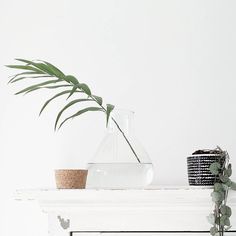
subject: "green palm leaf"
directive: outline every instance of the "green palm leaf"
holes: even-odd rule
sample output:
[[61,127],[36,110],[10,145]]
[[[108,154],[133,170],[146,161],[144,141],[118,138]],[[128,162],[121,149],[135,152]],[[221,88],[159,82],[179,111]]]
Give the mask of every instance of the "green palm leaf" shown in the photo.
[[88,96],[91,96],[91,91],[87,84],[83,83],[82,83],[78,85],[80,89],[84,91]]
[[[70,92],[69,96],[66,98],[68,99],[75,93],[78,88],[78,85],[74,85],[71,91]],[[81,90],[81,92],[82,92],[82,91]]]
[[102,106],[103,100],[101,97],[94,95],[93,96],[99,105]]
[[30,90],[32,90],[45,85],[56,83],[62,81],[59,79],[55,80],[51,80],[44,82],[33,85],[26,88],[20,91],[15,94],[16,95],[26,92]]
[[10,77],[12,77],[8,82],[8,83],[12,83],[10,82],[15,79],[17,76],[26,75],[41,75],[45,73],[41,72],[42,73],[34,72],[23,72],[18,74],[17,74],[13,76]]
[[106,125],[108,125],[110,114],[113,109],[114,109],[114,105],[108,104],[107,103],[106,117],[107,117],[106,120]]
[[[39,115],[41,115],[41,114],[48,104],[56,98],[65,94],[70,93],[71,93],[71,90],[65,90],[67,91],[63,91],[55,95],[44,103],[44,104],[40,111]],[[75,92],[80,92],[78,91],[77,91]]]
[[72,75],[68,75],[64,77],[66,78],[65,79],[66,81],[75,85],[79,84],[78,80],[73,76]]
[[31,65],[38,69],[47,73],[51,75],[55,75],[53,73],[48,66],[43,63],[35,63],[35,62],[23,59],[14,59],[21,62],[27,63],[27,65]]
[[[55,125],[55,129],[57,128],[59,120],[63,112],[71,106],[79,102],[88,101],[93,101],[97,103],[100,107],[88,107],[83,109],[79,111],[73,115],[67,118],[60,124],[59,128],[68,120],[87,112],[92,111],[101,111],[106,113],[106,122],[108,125],[110,114],[114,108],[114,106],[110,104],[106,104],[106,108],[102,105],[104,100],[100,97],[93,95],[88,85],[84,83],[79,83],[76,77],[70,75],[66,75],[60,70],[55,66],[48,62],[40,60],[33,61],[22,59],[16,59],[16,60],[26,64],[20,65],[7,65],[7,67],[15,69],[23,70],[23,72],[17,74],[10,79],[9,83],[14,83],[25,79],[32,78],[56,77],[54,80],[50,80],[36,84],[30,86],[16,93],[17,94],[25,93],[25,94],[41,89],[55,89],[59,88],[70,87],[69,90],[63,91],[58,93],[44,103],[44,104],[40,111],[40,114],[51,101],[58,97],[68,93],[69,94],[68,98],[72,96],[76,92],[84,93],[88,95],[88,99],[77,99],[72,101],[65,106],[59,113],[56,119]],[[113,118],[113,120],[118,128],[122,133],[135,156],[140,163],[140,161],[128,140],[120,128],[117,122]],[[67,84],[56,84],[59,82],[67,82]],[[54,83],[56,85],[50,85]]]
[[10,84],[11,83],[14,83],[18,81],[24,80],[24,79],[39,78],[49,78],[54,76],[46,75],[42,76],[44,75],[40,76],[36,76],[26,77],[21,77],[11,80]]
[[16,58],[14,59],[17,61],[18,61],[26,63],[28,65],[32,64],[34,62],[32,61],[24,59]]
[[48,86],[40,87],[43,88],[52,89],[66,87],[72,87],[72,85],[68,84],[62,84],[62,85]]
[[52,89],[66,87],[70,87],[73,85],[64,84],[66,85],[62,85],[48,86],[43,86],[37,87],[27,91],[27,92],[24,93],[27,94],[40,89]]
[[76,99],[72,101],[67,104],[58,114],[55,122],[54,129],[56,130],[58,122],[63,112],[70,107],[75,104],[81,102],[90,101],[94,101],[91,99]]
[[64,123],[70,119],[71,119],[80,115],[87,112],[92,111],[103,111],[103,110],[102,108],[94,107],[90,107],[83,109],[77,112],[73,115],[67,118],[60,124],[59,129],[61,128]]
[[44,72],[34,67],[27,65],[6,65],[6,67],[15,69],[19,69],[32,71],[40,73]]
[[51,75],[53,75],[61,79],[65,79],[65,77],[64,73],[55,66],[48,62],[40,60],[37,60],[42,62],[44,63],[35,63],[35,62],[23,59],[15,59],[18,61],[24,62],[30,65],[32,65],[39,69],[40,69]]
[[54,74],[55,76],[59,78],[64,79],[65,77],[64,73],[55,66],[48,62],[44,61],[43,61],[50,69]]

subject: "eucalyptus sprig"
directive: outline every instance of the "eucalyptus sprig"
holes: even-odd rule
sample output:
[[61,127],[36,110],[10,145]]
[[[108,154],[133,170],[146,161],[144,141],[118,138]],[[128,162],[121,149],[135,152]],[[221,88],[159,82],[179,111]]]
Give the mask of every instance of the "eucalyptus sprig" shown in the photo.
[[[69,102],[60,110],[56,118],[54,129],[59,129],[69,120],[76,117],[88,112],[97,111],[102,112],[106,114],[106,125],[108,124],[110,117],[111,112],[114,108],[114,105],[108,104],[103,105],[103,101],[102,97],[93,94],[91,90],[87,84],[79,82],[75,76],[71,75],[66,75],[59,69],[55,66],[48,62],[41,60],[36,60],[14,59],[17,61],[24,64],[11,65],[7,65],[9,68],[21,70],[22,72],[15,75],[10,78],[9,83],[15,83],[20,81],[29,79],[33,80],[42,79],[43,81],[39,83],[35,82],[34,84],[27,87],[17,92],[16,95],[21,94],[28,94],[34,91],[44,89],[55,89],[62,88],[66,90],[57,93],[52,97],[45,102],[41,109],[39,115],[43,112],[49,103],[60,96],[67,95],[67,99],[71,97],[77,95],[76,99]],[[96,104],[79,110],[65,119],[61,121],[61,116],[67,109],[76,104],[83,103],[91,103]],[[140,160],[131,144],[125,134],[122,130],[119,125],[113,117],[111,117],[112,120],[120,131],[138,162],[140,163]],[[77,97],[81,95],[86,95],[86,98]]]
[[209,222],[212,226],[210,229],[210,234],[213,236],[223,236],[224,232],[228,231],[231,227],[230,218],[232,211],[227,202],[228,193],[230,189],[236,190],[236,183],[231,180],[230,177],[232,174],[232,166],[229,162],[229,156],[227,152],[222,150],[221,148],[217,147],[217,151],[221,154],[216,162],[212,163],[209,168],[211,173],[215,176],[215,180],[213,192],[211,194],[212,200],[215,206],[213,212],[207,218]]

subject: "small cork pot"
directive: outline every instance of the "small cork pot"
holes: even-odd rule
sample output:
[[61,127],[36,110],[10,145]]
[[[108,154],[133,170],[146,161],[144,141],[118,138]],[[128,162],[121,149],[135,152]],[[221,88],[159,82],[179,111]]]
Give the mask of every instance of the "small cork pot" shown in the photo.
[[58,169],[54,171],[56,172],[55,173],[56,185],[58,189],[84,189],[86,185],[86,182],[88,170],[78,169]]

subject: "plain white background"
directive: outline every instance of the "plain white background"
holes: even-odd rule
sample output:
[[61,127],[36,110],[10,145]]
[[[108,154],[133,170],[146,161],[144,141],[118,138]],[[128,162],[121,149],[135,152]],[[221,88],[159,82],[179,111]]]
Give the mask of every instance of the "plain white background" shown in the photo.
[[186,156],[199,148],[213,148],[217,145],[228,150],[233,164],[236,165],[236,108],[235,104],[236,94],[236,2],[227,0],[124,0],[83,0],[39,0],[1,0],[0,9],[0,99],[0,155],[1,159],[0,172],[1,194],[0,235],[20,235],[29,236],[46,235],[47,218],[40,211],[36,203],[20,203],[14,201],[12,195],[17,188],[26,188],[55,187],[53,169],[57,167],[85,167],[87,162],[93,155],[103,136],[105,129],[105,118],[101,115],[88,114],[69,123],[59,132],[54,133],[53,126],[56,114],[64,103],[62,98],[50,106],[42,117],[38,119],[38,112],[44,101],[52,95],[52,91],[32,94],[28,96],[16,96],[12,94],[24,85],[7,86],[8,76],[15,73],[2,65],[13,63],[13,58],[43,59],[54,63],[66,73],[76,75],[80,81],[89,84],[93,92],[102,96],[107,102],[136,111],[135,123],[137,135],[146,148],[155,166],[156,173],[155,183],[161,185],[187,185]]

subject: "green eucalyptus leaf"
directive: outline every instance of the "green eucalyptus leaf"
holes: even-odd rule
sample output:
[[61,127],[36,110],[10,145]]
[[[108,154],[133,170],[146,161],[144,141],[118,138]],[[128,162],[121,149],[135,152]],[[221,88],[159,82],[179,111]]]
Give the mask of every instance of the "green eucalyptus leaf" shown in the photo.
[[221,181],[224,183],[226,183],[230,180],[228,176],[226,175],[221,175],[219,176]]
[[107,119],[106,117],[106,127],[108,125],[110,114],[114,108],[114,105],[108,104],[107,103],[106,115]]
[[102,108],[94,107],[87,107],[89,108],[85,108],[79,111],[73,115],[67,118],[60,124],[59,129],[61,128],[64,123],[70,119],[71,119],[80,115],[87,112],[92,111],[103,111],[103,110]]
[[232,213],[231,208],[228,206],[224,205],[220,208],[220,213],[221,211],[222,215],[228,216],[226,217],[230,217]]
[[220,217],[216,216],[215,219],[215,223],[216,225],[220,225]]
[[218,233],[218,229],[215,227],[211,227],[210,230],[210,234],[213,236],[214,236]]
[[231,225],[227,227],[225,227],[225,231],[227,231],[231,228],[233,227]]
[[55,122],[54,128],[56,131],[57,125],[61,116],[64,111],[73,105],[80,102],[90,101],[94,101],[90,99],[76,99],[72,101],[67,104],[58,114]]
[[88,96],[91,96],[91,91],[87,84],[83,83],[80,83],[79,86],[79,88],[85,92]]
[[75,85],[80,83],[78,81],[74,76],[70,75],[66,75],[68,76],[65,76],[65,79],[66,81],[71,83]]
[[215,175],[218,175],[219,174],[219,170],[221,167],[220,163],[216,162],[215,162],[211,164],[209,168],[210,172]]
[[231,182],[231,186],[230,187],[231,189],[236,191],[236,183],[232,181]]
[[224,216],[221,216],[220,221],[220,225],[223,226],[230,226],[230,222],[229,217],[226,216],[226,215],[222,215]]
[[230,187],[225,184],[222,184],[223,188],[223,192],[224,190],[226,192],[229,188]]
[[226,216],[221,216],[220,219],[220,226],[225,226],[225,222]]
[[210,224],[214,225],[215,223],[215,215],[213,214],[209,214],[211,215],[207,216],[207,219]]
[[222,192],[215,192],[215,191],[211,193],[212,200],[217,203],[218,202],[222,202],[224,199],[224,193]]
[[232,174],[232,168],[230,163],[225,171],[225,173],[229,178]]
[[27,91],[35,89],[35,88],[50,84],[56,83],[62,81],[60,80],[56,79],[58,80],[51,80],[44,82],[33,85],[26,88],[16,93],[16,95],[27,92]]
[[225,190],[224,189],[223,185],[220,183],[215,183],[214,185],[214,189],[216,192],[221,191]]
[[225,224],[226,226],[230,226],[230,219],[228,218],[226,219],[225,220]]
[[226,183],[224,183],[228,188],[231,187],[232,183],[233,182],[229,179]]
[[228,169],[225,171],[227,176],[230,177],[232,174],[232,170],[230,169]]

